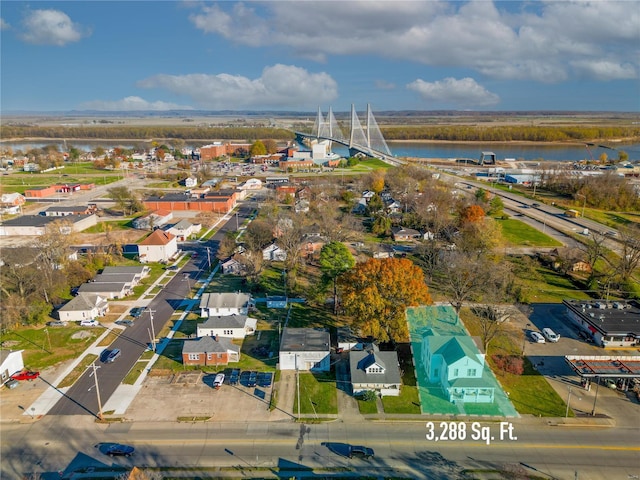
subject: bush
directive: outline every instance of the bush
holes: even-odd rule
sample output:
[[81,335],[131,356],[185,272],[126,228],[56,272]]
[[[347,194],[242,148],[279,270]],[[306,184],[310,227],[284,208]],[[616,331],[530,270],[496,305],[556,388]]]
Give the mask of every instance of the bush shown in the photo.
[[498,369],[504,373],[509,373],[515,375],[522,375],[524,372],[524,362],[522,356],[506,355],[492,355],[492,359],[497,369]]
[[368,391],[361,392],[356,396],[359,400],[368,402],[371,401],[375,401],[377,397],[377,396],[376,392],[372,390],[368,390]]

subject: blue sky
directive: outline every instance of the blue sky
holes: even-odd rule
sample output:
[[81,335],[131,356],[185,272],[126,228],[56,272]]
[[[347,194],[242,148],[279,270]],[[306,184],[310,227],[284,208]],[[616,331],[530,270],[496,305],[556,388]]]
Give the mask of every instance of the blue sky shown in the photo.
[[360,111],[370,102],[375,110],[547,110],[640,111],[640,1],[515,2],[482,0],[467,2],[410,1],[285,1],[257,2],[85,1],[59,2],[2,0],[1,13],[1,111],[103,110],[107,111],[187,109],[210,110],[274,110],[313,111],[319,106],[345,112],[353,102]]

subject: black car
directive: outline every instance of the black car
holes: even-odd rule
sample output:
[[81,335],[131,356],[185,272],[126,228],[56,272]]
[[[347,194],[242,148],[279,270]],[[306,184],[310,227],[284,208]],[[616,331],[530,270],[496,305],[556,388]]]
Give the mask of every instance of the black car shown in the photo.
[[105,360],[106,363],[112,363],[120,357],[121,353],[120,349],[116,348],[109,352]]
[[238,369],[232,369],[230,374],[229,377],[229,384],[232,385],[237,385],[239,381],[240,375],[240,370]]
[[255,387],[257,382],[257,372],[255,371],[250,371],[248,377],[246,385],[248,387]]
[[111,456],[123,456],[128,457],[133,455],[135,449],[132,446],[120,444],[112,444],[106,448],[104,454]]
[[136,318],[141,316],[144,311],[144,307],[135,307],[131,309],[129,313],[132,317]]
[[257,382],[258,386],[265,388],[267,388],[271,387],[272,383],[273,375],[271,372],[262,372],[257,375]]
[[349,458],[355,458],[353,457],[367,459],[374,457],[374,450],[370,448],[362,446],[350,446],[349,451]]
[[133,326],[134,324],[134,322],[130,320],[124,319],[122,320],[118,320],[114,322],[115,324],[120,325],[129,326]]
[[61,321],[51,321],[46,323],[46,325],[50,327],[63,327],[67,325],[67,322]]

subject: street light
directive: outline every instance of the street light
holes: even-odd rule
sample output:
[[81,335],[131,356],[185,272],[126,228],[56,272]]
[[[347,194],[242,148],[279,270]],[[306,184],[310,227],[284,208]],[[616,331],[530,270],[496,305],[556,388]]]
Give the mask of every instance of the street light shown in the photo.
[[152,349],[155,354],[156,349],[155,344],[156,343],[154,326],[153,321],[153,315],[154,311],[149,308],[146,309],[149,313],[150,322],[151,326],[151,333],[152,337],[151,339]]
[[581,194],[577,193],[576,192],[576,196],[579,197],[583,197],[584,200],[583,201],[582,214],[581,214],[583,218],[584,218],[586,203],[586,195]]

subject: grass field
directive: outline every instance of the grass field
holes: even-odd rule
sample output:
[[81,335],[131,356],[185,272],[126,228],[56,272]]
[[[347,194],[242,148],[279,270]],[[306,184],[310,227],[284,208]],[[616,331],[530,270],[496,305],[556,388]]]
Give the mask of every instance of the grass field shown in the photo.
[[527,224],[512,218],[506,219],[496,218],[497,223],[501,226],[503,236],[510,246],[529,246],[550,247],[561,246],[563,244]]
[[23,193],[26,189],[42,187],[64,183],[73,183],[103,185],[109,184],[122,179],[122,174],[109,171],[93,169],[84,175],[75,174],[72,167],[64,167],[66,168],[52,172],[45,173],[23,172],[17,172],[2,177],[2,191],[6,193],[16,192]]
[[[328,414],[338,414],[336,386],[335,378],[333,374],[323,374],[301,373],[299,377],[300,389],[300,410],[303,415]],[[294,401],[294,414],[298,414],[298,398],[297,392]]]

